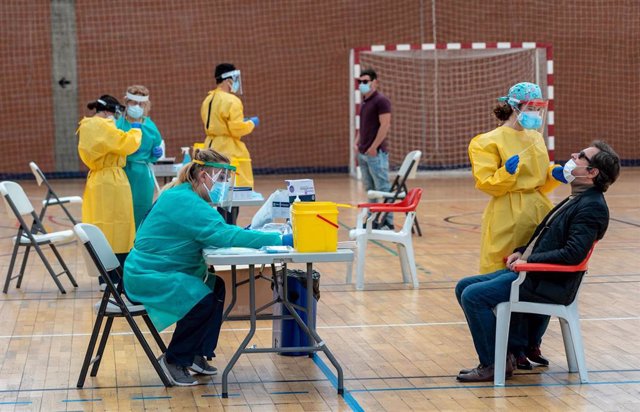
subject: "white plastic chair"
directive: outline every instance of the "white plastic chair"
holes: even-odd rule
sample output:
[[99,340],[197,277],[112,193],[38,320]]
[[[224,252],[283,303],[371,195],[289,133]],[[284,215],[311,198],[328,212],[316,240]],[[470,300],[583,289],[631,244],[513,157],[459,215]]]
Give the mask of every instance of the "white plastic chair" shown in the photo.
[[514,270],[519,272],[519,277],[512,283],[509,301],[501,303],[496,306],[496,333],[495,352],[494,385],[499,386],[505,386],[506,359],[511,313],[528,313],[559,317],[569,372],[579,372],[581,383],[588,383],[588,373],[585,360],[583,343],[580,328],[580,318],[578,310],[578,300],[579,288],[573,301],[569,305],[528,302],[519,300],[520,285],[524,282],[528,272],[557,272],[582,274],[582,280],[586,274],[588,267],[588,261],[593,251],[594,244],[585,259],[579,265],[567,265],[528,263],[514,266]]
[[[96,278],[101,275],[107,286],[100,301],[95,306],[97,316],[94,325],[77,384],[78,389],[83,387],[89,366],[93,365],[90,376],[96,377],[111,329],[114,318],[123,316],[127,321],[164,385],[168,387],[172,385],[162,370],[154,354],[133,317],[141,316],[162,352],[166,352],[166,347],[155,327],[149,318],[144,306],[140,304],[133,304],[123,295],[121,280],[117,287],[111,277],[122,279],[122,273],[120,264],[101,230],[96,226],[85,223],[81,223],[74,226],[73,232],[84,245],[82,249],[88,275]],[[93,355],[103,322],[106,316],[106,321],[98,347],[94,358]]]
[[[31,247],[35,250],[61,293],[66,294],[65,290],[57,277],[66,274],[74,287],[78,286],[71,273],[55,245],[75,241],[73,231],[69,230],[47,233],[23,189],[18,183],[6,181],[0,183],[0,191],[5,202],[7,214],[18,219],[19,227],[16,235],[13,239],[14,245],[2,293],[7,293],[10,281],[17,278],[18,280],[16,287],[20,289]],[[59,273],[55,272],[41,249],[41,245],[49,245],[64,271]],[[12,275],[18,252],[19,247],[26,247],[22,261],[20,271],[16,276]],[[29,227],[24,217],[30,215],[33,219],[33,225]]]
[[[402,267],[403,282],[408,283],[411,279],[414,289],[419,286],[412,242],[412,226],[414,222],[417,208],[422,194],[422,188],[415,188],[410,190],[403,201],[391,204],[369,203],[357,205],[361,210],[358,216],[355,229],[350,231],[350,238],[356,240],[357,247],[356,280],[356,289],[360,290],[364,289],[364,271],[367,245],[369,240],[375,240],[396,243]],[[407,213],[403,228],[399,231],[371,229],[376,212],[402,212]],[[346,283],[351,283],[351,271],[347,270]]]
[[[392,203],[405,198],[408,191],[406,184],[407,179],[415,179],[422,152],[418,150],[414,150],[406,155],[404,160],[395,177],[389,192],[370,190],[366,193],[369,199],[378,199],[382,198],[384,203]],[[386,212],[375,213],[374,224],[381,224],[384,220],[386,216]],[[417,219],[416,217],[414,220],[415,229],[419,236],[423,236]]]
[[39,187],[44,183],[47,188],[47,194],[45,198],[42,202],[42,208],[39,215],[39,218],[42,222],[47,208],[53,205],[59,205],[74,225],[78,223],[64,205],[67,204],[81,204],[83,199],[79,196],[75,196],[59,197],[54,191],[41,170],[35,162],[30,162],[29,165]]

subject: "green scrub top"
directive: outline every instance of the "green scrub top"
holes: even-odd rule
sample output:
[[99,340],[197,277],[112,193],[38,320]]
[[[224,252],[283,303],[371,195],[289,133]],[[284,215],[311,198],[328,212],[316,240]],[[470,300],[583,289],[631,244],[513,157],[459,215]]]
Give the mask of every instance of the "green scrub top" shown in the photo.
[[[152,149],[161,145],[162,141],[161,135],[157,127],[150,117],[146,117],[141,121],[142,141],[140,147],[136,152],[128,156],[124,170],[128,178],[131,188],[133,202],[135,225],[137,230],[142,220],[152,205],[155,186],[154,177],[151,171],[151,163],[155,163],[157,159],[152,156]],[[116,125],[120,130],[127,131],[131,129],[131,125],[123,115],[117,120]]]
[[213,290],[215,276],[209,276],[207,283],[203,283],[207,273],[207,266],[202,255],[202,250],[207,247],[240,247],[259,248],[264,246],[281,244],[281,236],[276,233],[268,233],[246,230],[234,225],[228,225],[217,211],[194,191],[190,183],[183,183],[162,193],[138,230],[134,245],[125,263],[124,278],[126,291],[131,300],[144,304],[150,318],[157,329],[161,331],[181,319],[202,299]]

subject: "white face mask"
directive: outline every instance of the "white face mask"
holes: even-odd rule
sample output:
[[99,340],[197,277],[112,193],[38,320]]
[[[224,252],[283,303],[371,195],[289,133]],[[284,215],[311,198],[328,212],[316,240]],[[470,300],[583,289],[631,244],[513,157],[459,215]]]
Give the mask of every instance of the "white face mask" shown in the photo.
[[[567,181],[567,183],[570,183],[575,180],[576,176],[572,175],[572,171],[577,168],[586,168],[589,166],[578,166],[573,159],[570,159],[570,160],[566,162],[563,168],[563,173],[564,177]],[[588,177],[586,176],[578,176],[581,177]]]

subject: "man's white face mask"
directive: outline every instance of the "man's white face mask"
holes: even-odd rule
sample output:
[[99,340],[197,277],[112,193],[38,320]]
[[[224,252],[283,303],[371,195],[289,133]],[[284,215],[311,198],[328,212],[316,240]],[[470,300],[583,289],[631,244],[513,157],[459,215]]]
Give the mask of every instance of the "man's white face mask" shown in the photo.
[[[570,183],[575,180],[576,176],[571,173],[577,168],[588,168],[591,166],[578,166],[573,159],[571,159],[565,163],[563,170],[563,174],[565,179],[566,179],[567,183]],[[580,177],[587,177],[586,175],[584,176],[577,176]]]

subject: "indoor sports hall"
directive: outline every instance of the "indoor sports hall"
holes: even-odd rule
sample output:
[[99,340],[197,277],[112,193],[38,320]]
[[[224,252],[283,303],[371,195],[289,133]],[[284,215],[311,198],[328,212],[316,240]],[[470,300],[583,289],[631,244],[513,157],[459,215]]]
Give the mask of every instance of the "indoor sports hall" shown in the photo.
[[[153,410],[310,411],[548,410],[633,411],[640,409],[640,156],[638,129],[640,66],[636,44],[640,34],[640,3],[623,0],[494,1],[490,3],[458,0],[342,1],[271,1],[113,2],[53,0],[47,1],[4,1],[0,6],[1,125],[0,202],[0,369],[0,411]],[[206,137],[203,101],[216,86],[215,66],[228,61],[243,73],[240,98],[247,122],[254,122],[253,132],[241,138],[250,153],[254,193],[262,194],[261,201],[231,203],[237,211],[223,217],[244,229],[265,204],[294,215],[299,202],[313,211],[309,221],[293,221],[293,250],[246,259],[213,251],[203,244],[205,261],[226,283],[225,313],[212,364],[218,374],[194,376],[195,386],[171,386],[159,360],[172,340],[175,324],[156,333],[144,306],[125,301],[113,281],[103,291],[96,278],[116,249],[97,247],[99,238],[76,229],[87,222],[83,214],[89,170],[79,154],[79,121],[95,114],[86,104],[108,94],[125,103],[131,84],[148,87],[151,116],[163,138],[162,156],[148,168],[161,190],[189,160]],[[603,195],[609,210],[608,228],[578,272],[586,271],[574,300],[566,305],[540,305],[564,313],[569,323],[553,315],[539,347],[550,365],[514,370],[506,380],[460,381],[461,370],[479,364],[467,319],[456,298],[456,284],[465,277],[480,274],[483,212],[493,196],[478,189],[469,153],[471,139],[498,126],[492,109],[519,81],[539,84],[545,106],[541,152],[564,173],[570,158],[592,173],[593,161],[585,155],[595,139],[606,141],[619,156],[620,176]],[[377,72],[377,90],[391,101],[391,124],[386,137],[391,190],[376,207],[372,204],[355,147],[363,125],[361,73],[368,68]],[[304,179],[312,179],[314,203],[297,192],[282,205],[268,198],[276,191],[292,190]],[[295,270],[301,279],[283,282],[298,292],[281,302],[282,275],[272,282],[272,268]],[[554,206],[572,194],[572,184],[559,184],[547,197]],[[394,210],[393,228],[366,228],[379,220],[377,211]],[[519,154],[519,171],[526,169],[528,145]],[[294,330],[306,335],[285,349]],[[246,176],[238,165],[235,190]],[[284,316],[290,302],[298,315]],[[304,327],[290,319],[303,313]],[[175,206],[188,214],[193,204]],[[192,225],[207,225],[194,217]]]

